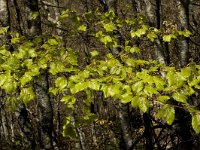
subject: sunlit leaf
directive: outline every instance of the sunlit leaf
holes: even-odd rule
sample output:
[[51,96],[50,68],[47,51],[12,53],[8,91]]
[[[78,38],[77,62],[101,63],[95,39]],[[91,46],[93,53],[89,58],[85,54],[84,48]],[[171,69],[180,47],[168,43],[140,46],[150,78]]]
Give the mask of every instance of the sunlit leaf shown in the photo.
[[163,37],[163,41],[166,42],[170,42],[171,40],[172,39],[177,37],[173,34],[168,34],[170,35],[164,35]]
[[139,96],[134,96],[131,100],[131,106],[135,108],[139,106]]
[[110,32],[114,30],[116,30],[116,29],[115,25],[111,22],[109,23],[103,23],[103,26],[106,31],[106,32]]
[[200,133],[200,115],[198,112],[197,114],[193,114],[192,117],[192,126],[195,132],[198,134]]
[[50,45],[58,45],[58,43],[56,39],[49,39],[48,42]]
[[139,97],[139,106],[140,110],[144,113],[148,111],[150,105],[149,102],[146,97]]
[[163,118],[170,126],[172,124],[175,118],[175,111],[173,106],[170,106],[166,104],[167,105],[165,105],[161,108],[160,109],[157,114],[158,117],[161,118]]
[[176,101],[184,103],[187,103],[187,96],[183,93],[176,92],[172,94],[172,96]]
[[20,97],[23,101],[23,102],[27,104],[29,102],[35,99],[35,94],[32,87],[28,87],[26,88],[22,88],[20,93]]
[[99,55],[99,52],[95,50],[91,52],[90,53],[92,57],[94,57]]
[[82,25],[78,27],[78,30],[81,31],[86,31],[87,27],[84,25]]
[[55,84],[58,89],[59,87],[59,90],[63,90],[67,85],[67,79],[63,77],[59,77],[55,80]]
[[170,99],[170,97],[166,95],[162,95],[158,97],[157,100],[158,101],[164,103],[168,100]]
[[137,83],[133,84],[131,88],[132,88],[132,90],[136,92],[136,94],[142,91],[144,87],[144,83],[142,81],[138,81],[140,82],[135,82]]
[[96,80],[90,80],[88,83],[88,87],[94,90],[99,90],[100,86],[100,83]]
[[74,94],[79,92],[87,88],[88,86],[88,82],[80,82],[76,84],[75,85],[75,86],[70,88],[71,93]]
[[137,53],[141,51],[137,46],[132,46],[134,47],[130,48],[130,53]]
[[39,15],[39,12],[33,12],[32,14],[32,18],[35,20]]

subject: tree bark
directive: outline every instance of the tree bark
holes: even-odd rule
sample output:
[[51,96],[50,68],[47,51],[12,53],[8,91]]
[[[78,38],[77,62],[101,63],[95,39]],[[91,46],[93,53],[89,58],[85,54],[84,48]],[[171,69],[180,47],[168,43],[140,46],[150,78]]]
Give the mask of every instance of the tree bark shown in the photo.
[[[45,71],[41,71],[41,74],[35,82],[34,86],[36,94],[36,98],[38,103],[39,113],[39,117],[41,129],[40,134],[41,132],[41,140],[40,138],[42,148],[46,150],[54,149],[53,148],[53,139],[52,135],[53,129],[53,111],[50,99],[50,97],[48,94],[49,84],[48,77],[48,73]],[[33,37],[41,35],[42,31],[41,27],[41,23],[38,5],[38,0],[24,0],[24,3],[26,7],[26,12],[28,15],[28,32],[32,39]],[[35,18],[32,17],[33,13],[38,13],[38,16]]]
[[[8,26],[10,26],[9,22],[10,20],[8,5],[8,1],[6,0],[0,0],[0,28]],[[0,35],[0,44],[3,45],[7,43],[9,39],[7,34],[3,34],[5,35]]]
[[[155,2],[157,3],[153,4],[154,3],[150,0],[144,0],[145,4],[146,13],[148,17],[150,26],[151,26],[155,27],[159,29],[160,27],[160,0],[156,0]],[[164,48],[160,39],[155,39],[154,47],[155,51],[155,54],[156,58],[160,64],[167,64],[166,61],[165,53],[164,52]]]
[[[182,30],[190,28],[189,27],[189,6],[190,0],[179,0],[178,3],[179,17],[180,25]],[[184,37],[179,40],[180,58],[180,66],[182,67],[188,64],[189,56],[189,39],[186,37]]]

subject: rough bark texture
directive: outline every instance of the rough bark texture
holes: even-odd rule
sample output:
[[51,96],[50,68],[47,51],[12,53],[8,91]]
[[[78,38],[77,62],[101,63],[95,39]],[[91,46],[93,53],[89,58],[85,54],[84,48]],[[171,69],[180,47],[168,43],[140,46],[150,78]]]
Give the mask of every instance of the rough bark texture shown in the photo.
[[[160,26],[160,15],[159,10],[160,10],[159,6],[160,8],[160,2],[161,1],[157,0],[156,1],[155,5],[152,0],[144,0],[145,4],[146,13],[147,15],[149,20],[149,24],[152,26],[159,28]],[[166,59],[164,55],[164,48],[161,41],[159,39],[155,39],[154,49],[156,58],[157,59],[159,63],[164,64],[166,64]]]
[[[48,94],[49,84],[48,77],[48,73],[44,71],[43,72],[40,77],[36,80],[35,85],[36,98],[38,103],[38,110],[39,110],[38,114],[39,114],[41,139],[40,140],[41,147],[42,147],[45,149],[53,149],[52,133],[53,129],[53,112],[51,103],[50,98]],[[28,16],[28,32],[32,39],[33,38],[36,36],[41,35],[42,32],[41,27],[41,22],[39,14],[36,18],[33,18],[33,13],[39,13],[38,5],[38,1],[36,0],[31,0],[29,1],[25,0],[24,3],[26,7],[26,11]]]
[[[180,23],[181,27],[182,30],[187,29],[189,29],[189,5],[190,1],[188,0],[181,0],[179,1],[178,2],[179,18]],[[185,37],[183,38],[179,41],[180,57],[180,66],[182,67],[186,65],[187,65],[187,64],[189,60],[189,39]]]

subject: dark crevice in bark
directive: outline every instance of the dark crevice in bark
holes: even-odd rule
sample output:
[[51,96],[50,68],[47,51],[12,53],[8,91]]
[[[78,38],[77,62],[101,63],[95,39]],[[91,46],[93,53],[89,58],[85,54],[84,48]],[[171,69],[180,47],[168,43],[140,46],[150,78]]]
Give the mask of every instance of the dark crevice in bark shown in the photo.
[[15,6],[16,16],[17,21],[18,25],[19,29],[18,27],[18,31],[22,36],[23,34],[23,32],[21,26],[21,21],[20,17],[21,19],[21,15],[20,11],[19,6],[16,0],[13,0],[14,6]]
[[144,132],[146,140],[146,150],[153,150],[154,146],[152,145],[154,145],[153,138],[153,134],[152,129],[153,131],[152,125],[152,121],[149,114],[148,113],[144,113],[143,116],[145,131]]

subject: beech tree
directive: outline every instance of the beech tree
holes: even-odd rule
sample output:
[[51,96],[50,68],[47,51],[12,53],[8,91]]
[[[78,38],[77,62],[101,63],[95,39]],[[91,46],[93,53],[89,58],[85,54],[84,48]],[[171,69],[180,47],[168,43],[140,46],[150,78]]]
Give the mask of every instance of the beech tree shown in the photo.
[[0,149],[79,149],[83,150],[92,149],[125,149],[129,150],[136,149],[197,149],[200,143],[199,135],[200,129],[199,94],[200,73],[199,58],[199,9],[200,3],[196,0],[181,0],[177,1],[169,0],[96,0],[92,1],[86,0],[69,1],[65,0],[0,0],[0,99]]

